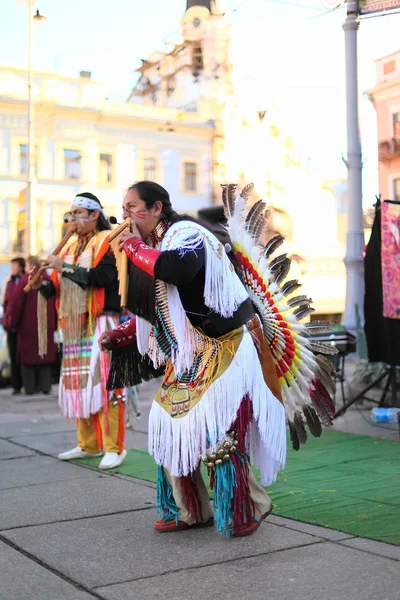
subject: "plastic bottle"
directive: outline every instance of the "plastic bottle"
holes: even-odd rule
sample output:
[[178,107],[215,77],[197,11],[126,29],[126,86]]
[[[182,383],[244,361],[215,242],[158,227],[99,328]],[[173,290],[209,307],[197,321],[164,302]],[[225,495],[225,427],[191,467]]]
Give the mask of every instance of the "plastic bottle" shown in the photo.
[[382,422],[397,423],[398,419],[398,413],[400,413],[400,408],[389,408],[380,407],[371,409],[370,418],[373,422],[382,423]]

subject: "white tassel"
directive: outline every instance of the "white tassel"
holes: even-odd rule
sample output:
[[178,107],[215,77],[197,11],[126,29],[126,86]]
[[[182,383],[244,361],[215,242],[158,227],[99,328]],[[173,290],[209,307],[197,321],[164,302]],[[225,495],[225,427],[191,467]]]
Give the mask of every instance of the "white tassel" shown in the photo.
[[152,325],[147,321],[140,317],[136,317],[136,337],[137,345],[139,352],[143,355],[148,352],[149,346],[149,339]]
[[94,332],[89,371],[87,375],[87,382],[84,388],[76,390],[67,389],[65,385],[63,373],[62,375],[59,388],[59,403],[63,416],[73,419],[78,418],[88,419],[91,414],[95,414],[103,408],[105,402],[111,396],[111,392],[106,392],[105,388],[107,373],[101,373],[100,350],[98,346],[98,339],[103,332],[113,329],[118,325],[118,317],[110,315],[102,315],[96,319],[95,332]]

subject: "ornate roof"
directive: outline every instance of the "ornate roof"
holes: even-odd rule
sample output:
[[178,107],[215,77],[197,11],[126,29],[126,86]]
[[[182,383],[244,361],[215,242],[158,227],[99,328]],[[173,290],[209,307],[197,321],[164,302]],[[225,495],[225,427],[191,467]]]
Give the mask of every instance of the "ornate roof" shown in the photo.
[[186,10],[194,6],[202,6],[208,8],[208,9],[211,13],[211,0],[187,0],[187,3]]

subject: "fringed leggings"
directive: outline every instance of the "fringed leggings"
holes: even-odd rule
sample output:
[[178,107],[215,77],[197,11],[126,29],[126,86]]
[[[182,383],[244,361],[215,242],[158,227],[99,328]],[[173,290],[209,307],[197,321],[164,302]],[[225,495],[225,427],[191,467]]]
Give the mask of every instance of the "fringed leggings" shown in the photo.
[[213,467],[209,469],[210,479],[210,487],[214,493],[213,508],[211,504],[208,492],[200,471],[200,466],[192,473],[184,477],[174,477],[165,469],[159,466],[157,490],[157,508],[165,520],[183,521],[190,525],[208,522],[213,516],[217,530],[221,534],[225,531],[227,538],[232,532],[239,530],[254,519],[258,520],[271,511],[271,501],[267,493],[257,482],[249,462],[245,446],[246,435],[249,429],[252,417],[251,402],[246,395],[241,404],[236,419],[231,428],[236,440],[236,451],[230,454],[229,460],[217,460]]
[[[215,515],[210,500],[209,494],[199,468],[192,475],[186,478],[173,477],[167,471],[163,469],[167,479],[171,487],[172,499],[176,506],[177,512],[173,515],[174,511],[167,507],[166,516],[176,517],[176,520],[183,521],[191,525],[195,523],[201,523],[206,522]],[[266,491],[257,482],[251,468],[249,468],[247,481],[249,492],[253,507],[253,514],[244,517],[244,525],[251,517],[259,519],[271,510],[271,501]],[[233,517],[232,522],[233,528],[240,526],[235,518],[235,513],[231,504],[232,513]],[[187,478],[192,480],[189,495],[188,493]],[[234,499],[230,499],[233,505]],[[197,501],[193,502],[194,496]]]

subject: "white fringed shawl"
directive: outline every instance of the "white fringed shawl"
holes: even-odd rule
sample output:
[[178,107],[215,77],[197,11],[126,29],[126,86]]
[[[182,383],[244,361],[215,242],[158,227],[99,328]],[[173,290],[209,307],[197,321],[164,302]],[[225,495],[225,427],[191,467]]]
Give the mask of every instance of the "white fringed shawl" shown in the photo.
[[[178,250],[182,257],[186,252],[194,252],[201,248],[205,248],[205,276],[204,303],[211,309],[222,316],[228,318],[232,316],[237,309],[248,297],[247,293],[225,251],[224,247],[213,234],[198,224],[186,221],[182,221],[171,226],[162,239],[159,249],[163,251],[168,250]],[[180,376],[192,366],[193,358],[193,350],[196,333],[188,318],[182,305],[177,287],[165,283],[168,301],[168,307],[178,346],[177,350],[172,351],[171,360],[176,373]],[[165,362],[165,358],[157,347],[154,339],[151,334],[151,325],[141,318],[137,318],[137,342],[139,351],[143,354],[148,353],[156,367]]]
[[[244,335],[234,359],[225,373],[213,382],[197,405],[183,418],[173,419],[157,402],[153,402],[149,418],[149,451],[158,463],[164,466],[175,476],[186,475],[197,467],[201,456],[205,455],[207,449],[213,452],[235,418],[243,397],[248,394],[252,402],[254,422],[248,438],[250,457],[254,464],[261,469],[261,483],[268,486],[276,477],[278,471],[285,463],[286,449],[285,413],[283,405],[275,398],[265,383],[255,346],[249,332],[244,328]],[[165,235],[160,245],[160,250],[177,250],[182,254],[205,247],[205,279],[204,300],[206,305],[220,315],[229,318],[249,296],[235,272],[222,244],[209,232],[195,223],[181,222],[172,226]],[[178,349],[171,349],[171,360],[177,376],[191,368],[193,361],[193,349],[197,341],[196,331],[186,316],[177,287],[161,283],[166,291],[168,308]],[[139,351],[143,354],[148,353],[156,367],[165,362],[165,357],[157,346],[150,323],[137,317],[137,342]]]

